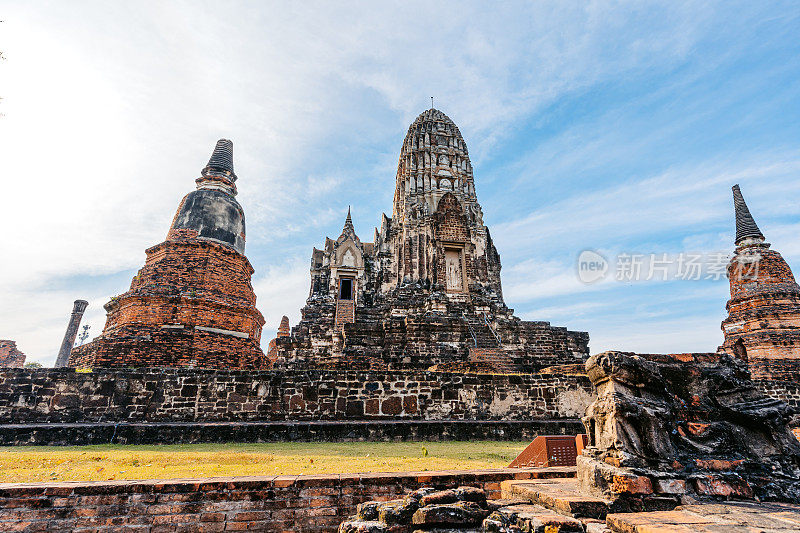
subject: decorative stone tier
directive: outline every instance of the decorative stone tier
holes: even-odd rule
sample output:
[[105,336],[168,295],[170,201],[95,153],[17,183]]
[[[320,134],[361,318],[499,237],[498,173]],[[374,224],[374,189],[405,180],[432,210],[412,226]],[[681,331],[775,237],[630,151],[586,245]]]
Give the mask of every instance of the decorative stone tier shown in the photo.
[[425,372],[291,371],[221,371],[169,368],[147,368],[139,370],[97,369],[86,374],[72,369],[11,369],[0,371],[0,424],[71,422],[138,422],[159,421],[188,422],[338,420],[494,420],[571,419],[581,415],[592,399],[590,385],[585,376],[527,375],[481,375]]
[[444,293],[432,294],[410,290],[397,290],[374,306],[357,306],[354,322],[337,325],[335,304],[319,302],[307,305],[303,310],[303,320],[292,330],[292,335],[275,339],[276,347],[281,356],[281,364],[291,368],[384,368],[390,370],[420,371],[435,367],[454,368],[473,359],[476,351],[491,352],[495,371],[530,373],[555,365],[583,363],[588,355],[589,333],[572,331],[541,321],[521,321],[509,308],[485,306],[485,313],[476,313],[476,298],[450,299]]
[[147,250],[147,261],[132,282],[129,291],[111,300],[105,307],[108,314],[103,334],[90,343],[72,350],[69,365],[75,367],[105,367],[178,366],[216,368],[262,369],[270,366],[259,345],[264,318],[255,307],[255,298],[250,281],[253,269],[246,257],[227,246],[207,241],[166,241]]

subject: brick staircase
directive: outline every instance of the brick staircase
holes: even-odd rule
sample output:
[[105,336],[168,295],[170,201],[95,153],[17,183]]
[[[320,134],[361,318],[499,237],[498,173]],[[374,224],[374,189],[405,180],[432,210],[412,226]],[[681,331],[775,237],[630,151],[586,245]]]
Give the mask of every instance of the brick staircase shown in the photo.
[[469,361],[471,362],[487,364],[497,371],[503,373],[509,373],[514,371],[513,365],[508,355],[503,349],[499,338],[493,330],[484,315],[474,314],[468,315],[462,312],[462,319],[466,324],[472,338],[472,341],[469,352]]
[[345,300],[341,299],[336,301],[335,328],[341,330],[345,323],[351,323],[355,322],[355,300]]
[[509,533],[522,531],[556,533],[612,533],[605,523],[605,517],[609,510],[610,501],[579,493],[577,480],[573,477],[563,479],[544,479],[510,480],[501,482],[501,499],[497,501],[503,505],[483,522],[483,533]]

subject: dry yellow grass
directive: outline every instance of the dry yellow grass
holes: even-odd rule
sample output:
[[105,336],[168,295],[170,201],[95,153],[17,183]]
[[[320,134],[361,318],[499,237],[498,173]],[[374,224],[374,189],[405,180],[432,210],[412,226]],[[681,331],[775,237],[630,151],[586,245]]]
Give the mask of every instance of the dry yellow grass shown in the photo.
[[529,442],[479,442],[388,442],[221,444],[146,446],[107,445],[76,447],[0,447],[0,482],[17,482],[192,478],[196,477],[312,474],[440,470],[506,467]]

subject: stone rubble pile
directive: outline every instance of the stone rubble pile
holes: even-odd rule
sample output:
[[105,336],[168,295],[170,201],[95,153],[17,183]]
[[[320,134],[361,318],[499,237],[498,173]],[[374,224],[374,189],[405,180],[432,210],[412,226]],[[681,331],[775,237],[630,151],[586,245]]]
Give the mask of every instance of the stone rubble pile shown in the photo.
[[340,525],[339,533],[361,533],[431,531],[466,531],[478,531],[483,521],[498,506],[493,502],[487,500],[485,492],[481,489],[470,487],[461,487],[440,491],[430,488],[421,488],[401,499],[384,502],[370,501],[359,505],[355,516]]
[[600,520],[584,520],[562,515],[539,505],[533,505],[526,499],[514,500],[509,499],[489,500],[482,489],[471,487],[460,487],[441,491],[431,488],[421,488],[401,499],[383,502],[371,501],[359,505],[355,516],[339,525],[339,533],[421,533],[444,532],[479,533],[600,533],[608,531]]

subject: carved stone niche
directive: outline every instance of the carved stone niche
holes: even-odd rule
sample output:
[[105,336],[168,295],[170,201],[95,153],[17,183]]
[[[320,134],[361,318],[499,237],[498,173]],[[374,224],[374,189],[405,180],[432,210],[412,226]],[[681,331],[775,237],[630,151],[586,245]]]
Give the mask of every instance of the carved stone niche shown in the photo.
[[684,498],[705,499],[736,498],[800,502],[800,445],[787,426],[791,413],[783,402],[765,396],[753,385],[744,363],[724,354],[640,355],[622,352],[606,352],[591,357],[586,363],[587,374],[597,390],[597,400],[587,408],[583,421],[589,436],[589,445],[578,459],[578,479],[582,490],[612,500],[612,508],[621,511],[654,510],[674,507]]

